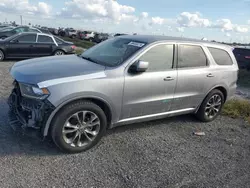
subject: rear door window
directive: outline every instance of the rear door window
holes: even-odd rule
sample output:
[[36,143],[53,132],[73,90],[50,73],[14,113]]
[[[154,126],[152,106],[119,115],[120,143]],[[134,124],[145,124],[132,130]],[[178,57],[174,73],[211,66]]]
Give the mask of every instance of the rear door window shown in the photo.
[[54,42],[51,37],[47,36],[39,35],[38,38],[38,42],[41,43],[54,43]]
[[226,51],[221,49],[208,47],[208,48],[214,59],[216,63],[216,64],[221,65],[231,65],[233,64],[232,60],[230,56]]
[[178,68],[189,68],[202,67],[207,66],[207,59],[205,54],[201,46],[191,45],[181,45],[183,44],[179,45],[178,54]]

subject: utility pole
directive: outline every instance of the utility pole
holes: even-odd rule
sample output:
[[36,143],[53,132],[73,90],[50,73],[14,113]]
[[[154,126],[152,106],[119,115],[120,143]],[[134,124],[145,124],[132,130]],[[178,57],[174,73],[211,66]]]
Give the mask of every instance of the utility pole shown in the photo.
[[21,24],[22,26],[22,15],[20,15]]

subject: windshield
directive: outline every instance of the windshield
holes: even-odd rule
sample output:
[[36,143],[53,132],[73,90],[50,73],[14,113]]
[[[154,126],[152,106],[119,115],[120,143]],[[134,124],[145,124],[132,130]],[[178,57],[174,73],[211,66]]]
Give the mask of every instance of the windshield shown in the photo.
[[121,64],[134,54],[136,52],[147,44],[143,42],[134,41],[130,39],[126,38],[112,38],[101,43],[85,51],[81,56],[87,59],[91,59],[99,64],[101,64],[105,66],[108,66],[113,67]]

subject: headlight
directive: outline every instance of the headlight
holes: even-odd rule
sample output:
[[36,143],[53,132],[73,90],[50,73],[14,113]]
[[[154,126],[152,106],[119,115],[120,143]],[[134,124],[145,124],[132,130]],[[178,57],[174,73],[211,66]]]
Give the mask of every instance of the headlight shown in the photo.
[[20,88],[22,96],[30,98],[38,99],[42,99],[40,100],[47,98],[49,95],[50,94],[47,88],[39,88],[31,85],[19,83]]

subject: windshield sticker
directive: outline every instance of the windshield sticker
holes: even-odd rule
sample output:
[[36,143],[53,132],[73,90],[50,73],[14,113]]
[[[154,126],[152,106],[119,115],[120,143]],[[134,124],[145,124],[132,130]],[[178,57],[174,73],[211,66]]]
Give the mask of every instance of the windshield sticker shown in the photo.
[[127,45],[130,45],[138,47],[142,47],[146,44],[145,43],[131,42]]

